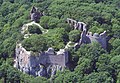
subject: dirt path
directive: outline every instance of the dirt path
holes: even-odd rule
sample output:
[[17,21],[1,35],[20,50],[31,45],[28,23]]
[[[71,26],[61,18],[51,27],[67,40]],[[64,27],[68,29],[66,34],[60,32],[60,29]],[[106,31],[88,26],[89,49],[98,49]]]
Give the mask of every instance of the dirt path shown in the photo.
[[[40,27],[39,28],[42,30],[43,33],[47,33],[48,31],[47,29],[44,29],[41,25],[33,21],[33,22],[27,23],[27,24],[25,24],[25,28],[22,28],[26,30],[25,28],[27,28],[28,29],[28,26],[33,25],[34,24]],[[24,27],[24,26],[23,27]]]
[[33,21],[33,22],[28,23],[23,25],[21,31],[22,34],[24,34],[24,38],[28,38],[31,34],[30,33],[26,33],[26,34],[24,33],[28,30],[28,26],[34,25],[33,24],[38,26],[41,30],[43,34],[47,33],[48,31],[49,30],[45,29],[39,24]]

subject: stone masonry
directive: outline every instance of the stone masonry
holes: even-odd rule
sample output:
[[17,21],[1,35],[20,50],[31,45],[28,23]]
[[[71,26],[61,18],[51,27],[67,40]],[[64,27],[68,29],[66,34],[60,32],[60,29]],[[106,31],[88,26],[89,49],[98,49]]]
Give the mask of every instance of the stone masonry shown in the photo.
[[98,42],[102,47],[102,48],[107,49],[107,41],[106,37],[107,39],[106,31],[104,31],[104,32],[100,34],[96,33],[92,34],[92,32],[88,32],[88,33],[84,30],[81,34],[81,38],[79,42],[79,45],[84,44],[82,43],[87,44],[94,42]]
[[39,20],[43,15],[44,14],[39,11],[37,10],[39,9],[33,6],[30,12],[31,19],[32,21],[39,22]]
[[[27,73],[31,75],[38,76],[42,76],[47,77],[47,75],[53,76],[56,73],[53,73],[59,70],[62,71],[68,62],[69,62],[68,57],[68,52],[63,49],[59,49],[61,50],[57,52],[55,52],[53,48],[49,48],[47,51],[40,53],[32,55],[32,52],[31,51],[27,51],[20,45],[22,44],[17,44],[16,47],[16,55],[14,67],[15,67],[21,71]],[[47,72],[51,70],[52,71],[51,73]],[[52,67],[52,68],[49,67],[53,66]],[[52,69],[55,68],[57,69]]]
[[[14,66],[15,67],[21,71],[25,73],[27,73],[31,75],[36,76],[51,77],[56,74],[57,71],[63,71],[64,68],[68,66],[67,65],[69,62],[69,57],[67,49],[69,48],[71,43],[76,43],[72,46],[75,47],[80,47],[81,44],[88,44],[94,42],[98,42],[105,50],[107,47],[107,38],[106,31],[100,34],[96,33],[93,34],[87,30],[87,25],[83,22],[78,22],[75,20],[68,18],[67,19],[67,23],[75,29],[82,31],[81,36],[81,40],[80,38],[79,42],[70,42],[69,40],[68,44],[65,47],[65,49],[61,49],[57,52],[55,52],[53,48],[48,48],[48,50],[41,53],[35,53],[31,51],[27,51],[25,48],[24,49],[20,43],[16,45],[16,49],[15,50],[16,54]],[[43,14],[41,12],[40,13],[36,7],[33,7],[30,12],[32,22],[33,20],[34,22],[29,23],[23,26],[22,29],[21,33],[24,34],[26,30],[27,30],[29,25],[35,24],[39,26],[40,27],[42,27],[38,24],[35,23],[38,22],[41,16],[43,16]],[[43,31],[43,33],[47,33],[49,31],[47,30],[45,31]],[[30,36],[25,37],[23,38],[27,38]],[[26,35],[30,35],[32,34],[28,34]],[[41,28],[42,30],[44,29],[42,28]]]
[[106,51],[107,47],[107,43],[108,43],[106,31],[104,31],[104,32],[100,34],[96,33],[92,34],[93,33],[88,31],[86,26],[88,26],[83,22],[78,22],[75,20],[68,18],[67,19],[67,23],[75,29],[82,31],[81,36],[81,40],[80,38],[79,42],[75,43],[74,47],[76,48],[77,45],[77,48],[80,47],[81,44],[88,44],[94,42],[98,42]]
[[87,25],[83,22],[78,22],[75,20],[68,18],[67,19],[67,23],[75,29],[80,30],[80,31],[87,30],[87,26],[86,28]]

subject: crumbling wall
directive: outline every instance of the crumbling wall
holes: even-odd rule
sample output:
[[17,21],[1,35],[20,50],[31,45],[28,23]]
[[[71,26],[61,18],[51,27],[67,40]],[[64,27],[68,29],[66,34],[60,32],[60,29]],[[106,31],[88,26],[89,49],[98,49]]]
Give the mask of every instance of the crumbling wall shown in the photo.
[[57,69],[51,69],[55,71],[53,72],[56,72],[58,68],[62,70],[63,70],[64,67],[66,67],[66,65],[69,61],[68,59],[68,55],[67,51],[63,50],[63,49],[57,52],[54,52],[54,49],[50,48],[45,52],[41,53],[40,53],[37,55],[32,55],[32,52],[28,51],[25,50],[21,45],[22,44],[17,44],[16,47],[16,57],[14,67],[18,68],[20,71],[36,76],[41,76],[39,75],[44,76],[45,76],[49,73],[47,73],[47,68],[49,69],[53,67],[48,68],[48,66],[54,65],[54,66],[56,65],[57,67],[54,67]]
[[88,33],[84,30],[81,34],[81,38],[79,42],[79,45],[84,44],[82,43],[86,44],[94,42],[96,42],[100,43],[100,44],[105,50],[107,47],[107,38],[106,31],[104,31],[104,32],[100,34],[96,33],[92,34],[93,33],[89,32]]
[[70,18],[67,18],[67,22],[69,25],[75,29],[80,30],[80,31],[87,30],[87,26],[86,28],[87,25],[83,22],[78,21],[77,23],[77,21]]
[[38,12],[38,8],[33,6],[30,12],[31,19],[32,21],[39,22],[40,19],[43,15],[44,14],[39,11]]
[[81,36],[81,38],[78,43],[77,42],[75,46],[74,44],[74,47],[75,49],[80,47],[81,44],[88,44],[93,42],[97,42],[100,43],[100,44],[106,51],[107,47],[107,42],[108,44],[106,32],[105,30],[104,32],[100,34],[96,33],[92,34],[92,32],[89,32],[87,29],[87,25],[83,22],[77,22],[77,21],[70,18],[67,18],[67,23],[71,26],[73,26],[73,28],[78,30],[82,31]]

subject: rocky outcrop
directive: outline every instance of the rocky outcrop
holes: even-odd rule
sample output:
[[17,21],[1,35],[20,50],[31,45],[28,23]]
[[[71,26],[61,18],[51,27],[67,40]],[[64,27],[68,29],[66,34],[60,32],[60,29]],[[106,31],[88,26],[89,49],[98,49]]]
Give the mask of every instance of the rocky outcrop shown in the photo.
[[53,48],[49,48],[47,51],[40,53],[32,54],[34,53],[30,51],[26,51],[21,45],[22,44],[17,44],[16,49],[16,55],[14,67],[15,67],[21,71],[25,73],[27,73],[34,76],[37,76],[50,77],[56,74],[57,71],[63,71],[64,67],[65,68],[67,63],[69,62],[68,57],[68,52],[65,50],[63,49],[59,50],[61,51],[55,52]]

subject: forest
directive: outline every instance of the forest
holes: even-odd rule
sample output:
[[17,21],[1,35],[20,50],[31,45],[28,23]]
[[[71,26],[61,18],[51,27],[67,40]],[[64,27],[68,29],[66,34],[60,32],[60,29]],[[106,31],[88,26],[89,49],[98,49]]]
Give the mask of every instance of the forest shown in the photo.
[[[120,0],[0,0],[0,83],[120,83]],[[62,72],[57,72],[57,74],[52,78],[36,77],[26,74],[25,74],[13,67],[15,55],[16,42],[18,42],[22,41],[23,46],[29,51],[30,50],[35,51],[33,52],[43,51],[47,50],[48,47],[52,47],[57,51],[62,48],[64,48],[67,42],[70,41],[78,41],[76,40],[80,38],[78,36],[81,32],[77,30],[72,30],[72,28],[66,22],[66,18],[71,18],[76,20],[78,21],[85,22],[88,26],[89,30],[93,33],[100,33],[106,30],[107,34],[110,38],[107,50],[104,50],[100,45],[95,43],[91,44],[82,45],[78,50],[70,49],[69,50],[71,59],[70,61],[74,64],[70,67],[72,68],[67,68]],[[36,6],[40,11],[45,13],[45,15],[41,17],[39,23],[44,29],[48,29],[50,31],[49,32],[45,34],[41,34],[41,30],[40,32],[37,27],[33,26],[32,25],[28,32],[34,33],[38,33],[33,35],[30,38],[24,39],[23,36],[20,31],[21,31],[21,27],[25,24],[31,22],[30,17],[30,11],[33,6]]]

